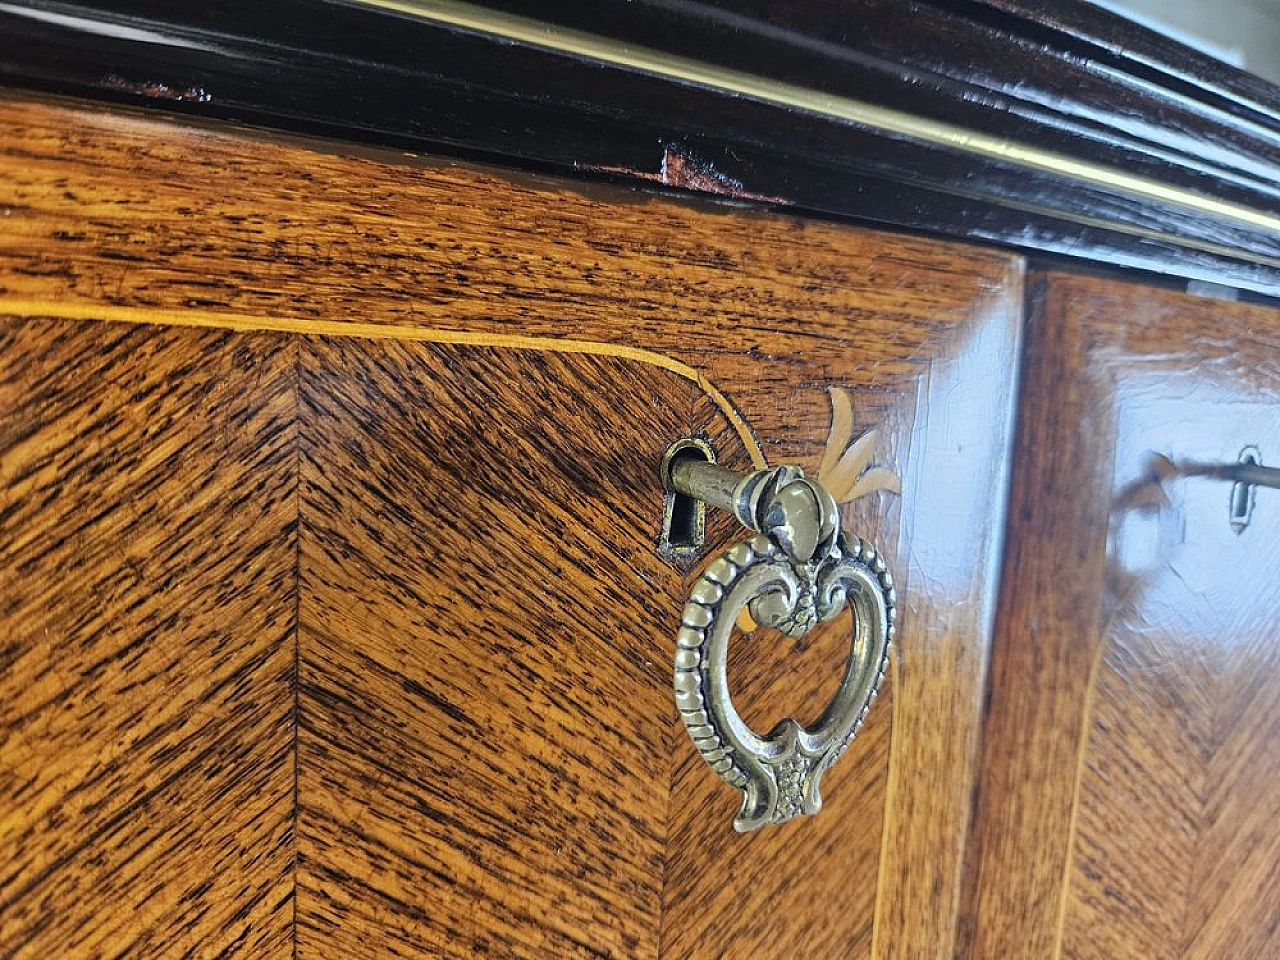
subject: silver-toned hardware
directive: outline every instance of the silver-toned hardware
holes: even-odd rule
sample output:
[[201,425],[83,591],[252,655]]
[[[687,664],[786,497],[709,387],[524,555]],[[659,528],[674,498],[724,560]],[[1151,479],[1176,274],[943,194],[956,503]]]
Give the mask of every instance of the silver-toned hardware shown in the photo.
[[[870,543],[841,533],[836,501],[824,487],[793,466],[739,474],[700,459],[671,457],[664,461],[664,479],[670,490],[730,512],[758,535],[735,546],[710,563],[691,591],[677,634],[674,677],[675,698],[687,730],[705,761],[725,780],[745,793],[734,827],[741,833],[818,811],[821,806],[820,779],[848,747],[861,726],[882,680],[896,628],[896,596],[885,562]],[[838,690],[815,724],[807,729],[789,717],[763,737],[751,731],[734,708],[727,681],[727,650],[736,620],[745,608],[756,621],[798,638],[817,624],[834,618],[847,604],[852,612],[852,645]]]
[[1249,446],[1241,453],[1239,461],[1235,463],[1203,463],[1192,461],[1183,461],[1175,463],[1175,471],[1183,476],[1200,477],[1229,481],[1253,487],[1264,487],[1280,489],[1280,467],[1263,466],[1257,447]]
[[[1232,486],[1229,502],[1229,522],[1234,532],[1241,534],[1250,523],[1256,500],[1256,484],[1238,477]],[[1261,464],[1261,455],[1256,446],[1249,446],[1242,451],[1239,458],[1239,466],[1247,477],[1255,473],[1257,469],[1267,470]],[[1274,471],[1279,479],[1280,471]]]

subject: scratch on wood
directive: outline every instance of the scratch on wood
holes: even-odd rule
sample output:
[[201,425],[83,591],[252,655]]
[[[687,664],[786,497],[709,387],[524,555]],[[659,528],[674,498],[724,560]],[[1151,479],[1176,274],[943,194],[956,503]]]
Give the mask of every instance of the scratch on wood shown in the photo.
[[757,193],[747,190],[743,182],[715,168],[713,164],[700,158],[676,144],[668,144],[664,146],[658,171],[645,170],[622,166],[598,165],[587,168],[604,173],[618,174],[628,177],[660,183],[664,185],[699,192],[778,205],[789,205],[790,201],[783,197]]
[[206,103],[212,101],[212,96],[204,88],[195,86],[174,87],[160,81],[131,81],[117,75],[112,74],[103,78],[101,85],[108,89],[160,100]]

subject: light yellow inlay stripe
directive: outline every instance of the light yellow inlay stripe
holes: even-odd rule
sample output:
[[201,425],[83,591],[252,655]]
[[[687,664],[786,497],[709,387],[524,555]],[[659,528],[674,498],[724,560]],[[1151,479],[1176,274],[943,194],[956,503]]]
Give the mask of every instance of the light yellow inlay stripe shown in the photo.
[[1075,777],[1073,782],[1069,823],[1058,898],[1052,960],[1061,960],[1063,950],[1072,879],[1076,862],[1076,849],[1079,825],[1082,786],[1085,774],[1096,699],[1096,688],[1100,678],[1114,616],[1103,627],[1099,634],[1100,639],[1092,660],[1080,724]]
[[453,0],[351,0],[356,4],[383,9],[553,51],[650,74],[824,117],[902,135],[976,155],[1004,161],[1223,218],[1280,234],[1280,217],[1174,187],[1114,168],[873,104],[698,61],[692,59]]
[[761,447],[747,423],[728,398],[695,368],[655,351],[619,344],[580,340],[465,331],[447,331],[405,325],[263,317],[195,310],[170,310],[73,303],[0,299],[0,314],[30,319],[93,320],[155,326],[191,327],[249,332],[272,332],[354,338],[382,339],[612,357],[655,366],[694,383],[708,396],[733,427],[758,470],[768,466]]

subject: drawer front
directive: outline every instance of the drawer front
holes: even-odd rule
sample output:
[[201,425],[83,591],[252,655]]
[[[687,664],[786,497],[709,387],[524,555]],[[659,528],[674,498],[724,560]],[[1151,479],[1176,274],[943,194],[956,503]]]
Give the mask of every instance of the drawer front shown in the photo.
[[[744,209],[301,144],[41,103],[0,101],[0,315],[4,315],[0,417],[4,662],[0,726],[0,942],[11,955],[178,952],[321,956],[950,956],[974,788],[1018,343],[1022,268],[1008,256]],[[673,439],[701,435],[732,468],[791,463],[816,470],[832,432],[833,390],[852,398],[852,434],[877,429],[871,459],[901,477],[902,496],[873,491],[844,507],[846,528],[879,544],[899,584],[900,633],[886,687],[858,740],[825,780],[820,814],[743,837],[730,829],[738,797],[706,768],[680,724],[670,685],[682,600],[706,559],[742,534],[714,515],[699,559],[676,562],[659,548],[664,503],[657,464]],[[759,731],[790,714],[811,722],[837,685],[850,638],[839,621],[795,643],[763,629],[734,640],[728,668],[739,711]]]
[[1024,382],[1038,386],[1024,397],[1015,466],[975,851],[967,956],[980,957],[1261,957],[1277,955],[1280,784],[1280,692],[1275,681],[1280,665],[1280,492],[1207,477],[1205,467],[1235,465],[1249,449],[1275,466],[1280,445],[1276,403],[1280,379],[1280,314],[1273,307],[1231,303],[1087,277],[1034,274]]

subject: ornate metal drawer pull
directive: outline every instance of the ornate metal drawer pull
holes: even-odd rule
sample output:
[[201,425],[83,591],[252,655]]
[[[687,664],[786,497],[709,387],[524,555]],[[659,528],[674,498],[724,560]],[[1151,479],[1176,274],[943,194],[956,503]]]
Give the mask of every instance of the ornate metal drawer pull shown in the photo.
[[[835,498],[821,485],[790,466],[741,475],[701,460],[670,455],[664,470],[670,490],[728,511],[758,535],[729,549],[709,565],[693,587],[677,635],[674,680],[676,702],[689,733],[704,759],[720,777],[746,794],[733,826],[742,833],[820,810],[819,780],[852,742],[879,688],[896,628],[895,590],[885,563],[871,544],[841,533]],[[816,723],[807,729],[789,717],[763,737],[750,730],[733,706],[726,675],[727,650],[735,622],[745,607],[755,620],[796,638],[837,615],[848,604],[852,613],[852,645],[839,689]]]

